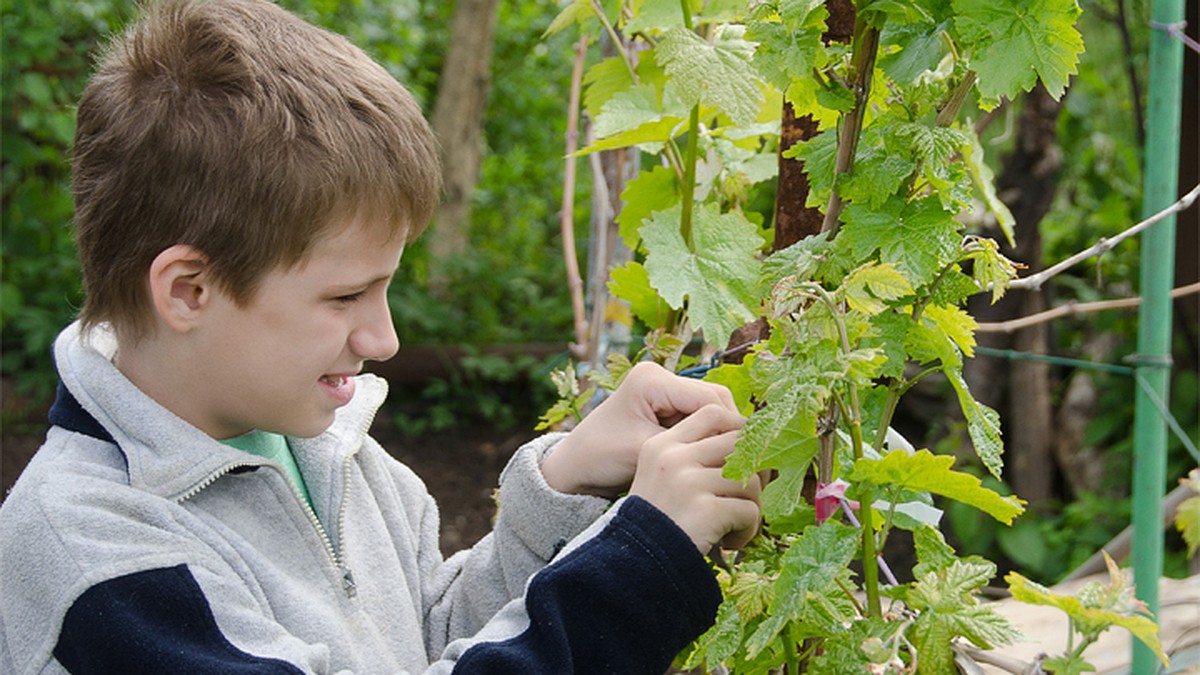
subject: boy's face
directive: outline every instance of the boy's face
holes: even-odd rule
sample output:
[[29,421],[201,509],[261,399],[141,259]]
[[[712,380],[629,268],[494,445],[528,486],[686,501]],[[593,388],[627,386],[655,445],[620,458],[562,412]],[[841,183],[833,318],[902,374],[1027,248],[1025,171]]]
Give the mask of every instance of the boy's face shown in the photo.
[[349,402],[355,390],[354,376],[367,360],[383,361],[393,356],[399,347],[386,298],[387,287],[399,263],[404,244],[403,235],[388,237],[383,227],[367,227],[354,223],[319,240],[306,261],[289,269],[279,268],[268,273],[248,305],[239,308],[226,294],[216,291],[201,342],[207,361],[205,382],[197,382],[199,407],[192,422],[217,439],[231,437],[254,428],[301,437],[312,437],[324,431],[333,422],[335,410]]

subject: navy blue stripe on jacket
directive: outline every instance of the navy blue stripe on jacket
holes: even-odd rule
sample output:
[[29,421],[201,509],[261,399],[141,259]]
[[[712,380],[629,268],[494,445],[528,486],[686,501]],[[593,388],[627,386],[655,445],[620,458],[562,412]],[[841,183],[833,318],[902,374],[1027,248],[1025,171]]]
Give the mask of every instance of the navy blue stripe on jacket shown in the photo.
[[466,650],[456,663],[455,674],[584,674],[659,675],[666,671],[675,655],[712,624],[722,596],[712,571],[689,538],[667,516],[642,499],[632,496],[621,505],[620,511],[601,533],[536,574],[528,587],[524,601],[530,624],[523,633],[505,641],[479,643]]
[[197,674],[296,674],[302,671],[287,662],[254,656],[241,651],[226,639],[217,625],[208,602],[196,580],[185,565],[147,570],[107,580],[88,589],[73,604],[66,614],[53,656],[72,674],[159,673]]

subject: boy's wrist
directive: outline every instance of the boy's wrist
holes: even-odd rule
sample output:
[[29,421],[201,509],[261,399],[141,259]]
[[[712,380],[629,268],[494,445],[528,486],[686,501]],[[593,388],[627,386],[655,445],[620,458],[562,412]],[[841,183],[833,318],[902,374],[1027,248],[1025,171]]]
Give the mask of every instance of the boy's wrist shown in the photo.
[[567,436],[552,448],[542,460],[540,467],[544,479],[549,487],[564,494],[587,495],[610,499],[615,498],[618,492],[583,480],[578,469],[577,454],[571,442],[571,437]]

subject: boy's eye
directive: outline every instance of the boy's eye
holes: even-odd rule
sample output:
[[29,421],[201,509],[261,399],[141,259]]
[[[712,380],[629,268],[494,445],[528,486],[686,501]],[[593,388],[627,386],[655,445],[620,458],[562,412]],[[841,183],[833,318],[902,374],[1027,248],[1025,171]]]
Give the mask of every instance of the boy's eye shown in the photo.
[[334,301],[342,304],[351,304],[361,299],[365,295],[365,291],[359,291],[354,293],[336,297],[335,296]]

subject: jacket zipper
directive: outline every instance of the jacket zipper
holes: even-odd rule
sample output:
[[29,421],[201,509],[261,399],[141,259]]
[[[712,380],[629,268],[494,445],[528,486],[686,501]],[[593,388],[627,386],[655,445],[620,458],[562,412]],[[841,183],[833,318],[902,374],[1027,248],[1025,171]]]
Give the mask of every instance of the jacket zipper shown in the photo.
[[[343,591],[349,599],[357,596],[357,587],[353,577],[352,571],[341,555],[337,552],[327,531],[321,523],[314,510],[307,502],[296,486],[284,475],[284,479],[289,485],[298,502],[303,508],[310,522],[315,529],[331,562],[341,579]],[[283,475],[282,469],[271,464],[252,462],[236,462],[224,466],[210,474],[204,479],[178,497],[175,502],[181,503],[193,497],[222,477],[239,468],[248,467],[269,467]],[[351,460],[356,453],[357,449],[346,457],[343,463],[343,494],[339,505],[337,521],[338,532],[343,531],[348,497]]]

